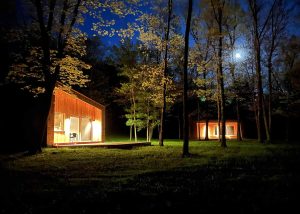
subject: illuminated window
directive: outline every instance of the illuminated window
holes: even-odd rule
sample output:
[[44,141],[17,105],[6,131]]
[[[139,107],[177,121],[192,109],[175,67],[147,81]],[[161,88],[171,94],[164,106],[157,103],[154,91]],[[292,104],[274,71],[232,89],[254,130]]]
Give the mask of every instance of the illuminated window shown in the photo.
[[234,135],[234,126],[226,126],[226,135]]
[[54,131],[64,131],[64,115],[63,113],[55,112],[54,119]]
[[214,135],[218,135],[218,126],[214,126]]
[[91,140],[92,132],[92,124],[90,118],[81,118],[81,123],[80,123],[81,128],[80,133],[81,131],[81,141],[89,141]]
[[77,117],[70,117],[70,139],[71,143],[73,141],[78,141],[79,139],[79,118]]

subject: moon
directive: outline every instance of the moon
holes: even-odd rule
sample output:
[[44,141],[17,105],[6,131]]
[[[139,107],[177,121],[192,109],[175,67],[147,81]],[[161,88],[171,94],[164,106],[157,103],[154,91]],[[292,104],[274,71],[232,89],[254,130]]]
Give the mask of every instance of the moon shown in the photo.
[[236,53],[235,56],[237,59],[241,58],[241,54],[240,53]]

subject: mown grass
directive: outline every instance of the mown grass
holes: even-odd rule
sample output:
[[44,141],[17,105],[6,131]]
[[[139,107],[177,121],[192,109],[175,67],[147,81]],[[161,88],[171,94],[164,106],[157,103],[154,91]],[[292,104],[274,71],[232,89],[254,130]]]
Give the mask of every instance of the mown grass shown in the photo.
[[[219,142],[208,142],[190,141],[191,158],[181,158],[182,142],[177,140],[166,140],[164,148],[159,146],[157,141],[153,141],[151,146],[134,148],[129,150],[121,149],[87,148],[45,148],[43,153],[31,156],[1,156],[1,185],[0,200],[2,204],[0,213],[56,213],[71,212],[80,213],[93,212],[93,208],[100,213],[119,213],[136,212],[151,213],[157,211],[173,212],[194,208],[202,212],[216,212],[222,209],[240,213],[257,213],[268,210],[276,211],[289,209],[296,201],[300,184],[300,146],[283,144],[263,145],[251,140],[242,142],[229,141],[226,149],[220,147]],[[111,141],[125,141],[121,138],[111,138]]]

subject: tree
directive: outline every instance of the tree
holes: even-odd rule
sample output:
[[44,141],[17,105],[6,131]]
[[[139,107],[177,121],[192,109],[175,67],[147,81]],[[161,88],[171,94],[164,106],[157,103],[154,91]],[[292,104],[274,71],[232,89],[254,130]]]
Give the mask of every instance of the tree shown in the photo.
[[267,60],[266,64],[268,71],[268,98],[267,102],[268,104],[268,108],[267,113],[265,109],[264,117],[265,125],[267,132],[267,141],[271,143],[272,137],[272,115],[273,109],[272,105],[273,99],[273,83],[272,85],[273,80],[272,76],[274,71],[273,67],[273,63],[276,53],[278,50],[280,42],[284,40],[286,27],[288,24],[289,15],[290,11],[284,4],[284,0],[278,0],[275,4],[272,10],[270,15],[270,19],[266,27],[266,37],[264,47],[267,56]]
[[[172,14],[172,0],[168,0],[168,9],[167,28],[165,38],[165,45],[164,64],[164,78],[167,78],[168,64],[168,55],[169,43],[170,25]],[[162,146],[163,146],[164,136],[165,118],[166,114],[166,84],[164,81],[163,90],[163,104],[161,114],[160,124],[159,139],[159,145]]]
[[236,49],[236,44],[237,40],[241,34],[241,23],[237,21],[243,17],[243,12],[240,6],[237,2],[233,1],[235,2],[230,2],[228,9],[228,14],[227,19],[225,25],[225,29],[227,32],[228,37],[227,41],[229,60],[229,69],[232,80],[233,96],[233,101],[235,104],[237,123],[237,137],[238,141],[242,141],[241,130],[241,125],[240,106],[240,102],[238,86],[239,86],[238,78],[236,74],[236,58],[235,54],[237,53],[235,49]]
[[[125,106],[127,122],[126,125],[133,127],[135,135],[135,139],[137,142],[137,132],[145,128],[146,128],[146,135],[147,141],[151,141],[153,130],[160,122],[160,115],[163,104],[163,91],[166,86],[166,104],[172,104],[176,95],[174,92],[174,85],[172,79],[164,77],[164,64],[148,63],[146,64],[135,61],[130,68],[128,66],[121,68],[121,75],[127,78],[125,82],[121,83],[121,87],[116,92],[121,98],[121,103]],[[124,56],[123,61],[124,61],[126,57],[130,56],[130,52]],[[131,50],[130,48],[126,48],[126,50]]]
[[[206,127],[208,127],[209,117],[209,100],[211,100],[213,96],[212,89],[208,86],[213,83],[213,79],[208,76],[210,76],[209,71],[211,70],[213,58],[214,58],[214,54],[212,48],[212,41],[213,39],[210,30],[211,24],[209,20],[204,18],[206,14],[201,13],[198,17],[193,19],[191,30],[191,34],[195,42],[195,47],[191,51],[190,55],[192,63],[196,65],[197,72],[199,75],[194,81],[197,87],[198,87],[195,92],[199,98],[199,102],[204,102],[205,115]],[[205,140],[208,140],[208,128],[206,128]],[[200,119],[199,116],[200,112],[198,112],[198,120]],[[199,111],[199,108],[196,110]]]
[[138,75],[139,70],[137,69],[138,68],[126,66],[122,68],[122,71],[120,75],[126,78],[127,78],[127,82],[123,83],[121,83],[121,87],[116,90],[117,94],[123,97],[123,102],[125,106],[125,111],[128,113],[125,115],[127,119],[126,125],[130,127],[130,140],[132,140],[132,130],[134,133],[135,143],[138,139],[137,135],[139,119],[138,121],[138,115],[137,108],[138,110],[137,102],[137,98],[139,78],[139,73]]
[[185,47],[184,56],[183,85],[183,152],[182,156],[185,157],[190,155],[189,150],[189,129],[188,110],[187,106],[188,104],[187,99],[188,83],[187,76],[188,64],[189,44],[189,39],[191,20],[192,15],[193,1],[189,0],[188,7],[188,12],[186,21],[185,38]]
[[[141,51],[143,54],[143,63],[148,63],[152,64],[155,63],[159,65],[163,62],[164,68],[163,70],[164,74],[164,78],[167,79],[171,76],[171,69],[175,54],[178,49],[180,43],[177,41],[182,38],[176,32],[179,25],[179,21],[177,17],[173,14],[173,1],[171,0],[165,1],[161,0],[151,1],[150,11],[149,13],[145,13],[136,20],[140,24],[138,29],[139,31],[139,36],[138,38],[141,43]],[[168,86],[164,85],[163,90],[163,103],[160,114],[159,139],[159,145],[163,146],[164,137],[165,133],[165,125],[167,105],[166,99],[167,93],[167,87]],[[176,43],[176,47],[172,45]]]
[[[66,84],[71,85],[78,84],[82,87],[86,82],[86,78],[83,76],[80,77],[83,69],[89,67],[79,59],[85,52],[82,41],[85,37],[77,27],[80,24],[84,23],[83,14],[88,13],[99,20],[98,25],[93,26],[98,33],[108,32],[103,26],[104,20],[101,13],[108,10],[113,13],[123,17],[136,12],[128,4],[137,5],[139,1],[134,1],[126,2],[113,0],[102,3],[95,0],[84,1],[80,0],[66,0],[60,1],[52,0],[46,1],[36,0],[28,1],[30,16],[33,17],[29,22],[33,27],[37,26],[34,31],[37,37],[32,46],[32,51],[30,51],[28,56],[33,59],[29,63],[33,63],[34,67],[29,69],[39,72],[39,76],[34,74],[33,77],[38,77],[37,86],[33,88],[31,82],[27,82],[25,87],[34,92],[39,94],[36,99],[36,112],[31,135],[33,137],[30,152],[35,153],[41,150],[42,143],[46,138],[46,128],[48,115],[51,104],[51,99],[56,82],[59,80]],[[23,69],[19,66],[15,66],[14,72],[19,69],[21,76],[14,79],[22,80],[24,74]],[[105,26],[111,26],[116,22],[112,21]],[[123,32],[119,29],[118,33]],[[125,37],[128,34],[123,33]]]
[[121,84],[121,86],[115,90],[117,95],[122,98],[118,100],[125,108],[125,112],[127,113],[125,116],[127,119],[126,125],[130,127],[130,140],[132,140],[132,132],[134,133],[135,141],[137,141],[137,131],[138,127],[137,112],[137,101],[138,91],[140,86],[140,82],[139,75],[140,71],[138,67],[138,60],[139,56],[138,45],[132,43],[129,39],[125,39],[124,42],[120,43],[120,46],[114,46],[112,50],[113,50],[113,59],[116,65],[122,73],[118,74],[126,80]]
[[219,98],[221,123],[221,145],[222,147],[226,147],[226,140],[225,136],[226,132],[225,105],[225,98],[224,85],[223,64],[223,32],[224,16],[225,0],[219,0],[215,1],[211,0],[211,4],[213,11],[215,21],[216,20],[218,28],[219,39],[218,44],[218,60],[217,77],[218,87],[220,94]]
[[[172,79],[164,76],[164,65],[149,64],[145,64],[138,67],[141,71],[142,75],[140,78],[142,87],[141,88],[141,97],[145,107],[141,109],[143,109],[144,115],[146,115],[146,121],[145,119],[147,139],[150,143],[152,136],[154,128],[159,125],[161,121],[159,117],[158,117],[164,104],[163,101],[165,95],[165,101],[168,106],[174,103],[175,97],[178,95],[174,92],[175,88],[174,83]],[[165,93],[162,92],[165,90]]]
[[286,124],[285,137],[288,143],[291,139],[290,126],[290,122],[291,118],[299,116],[300,90],[300,83],[299,79],[300,75],[300,38],[295,36],[291,36],[293,37],[289,38],[287,44],[281,45],[281,54],[283,55],[281,63],[284,65],[282,67],[284,75],[282,81],[282,95],[281,102],[283,105],[279,111],[286,117]]
[[261,16],[262,12],[262,4],[260,4],[255,0],[248,0],[248,4],[250,9],[250,13],[252,22],[252,34],[255,58],[256,81],[257,101],[257,106],[256,104],[257,112],[257,133],[259,142],[264,143],[263,132],[264,128],[268,137],[269,135],[268,129],[264,126],[263,117],[263,96],[262,79],[261,56],[261,48],[262,42],[265,32],[266,26],[270,18],[271,13],[275,5],[276,0],[274,0],[270,9],[265,19],[263,21]]
[[[41,151],[41,147],[46,139],[46,128],[48,115],[51,104],[52,94],[57,80],[61,80],[64,83],[84,85],[87,79],[81,71],[90,67],[79,59],[85,52],[83,42],[85,38],[83,34],[74,27],[80,16],[80,9],[83,3],[79,0],[75,1],[63,1],[61,5],[55,0],[48,1],[48,4],[39,0],[30,1],[30,6],[34,9],[32,24],[31,25],[35,34],[37,42],[33,41],[28,50],[28,54],[21,61],[14,64],[8,77],[12,80],[19,82],[24,83],[23,88],[28,89],[36,95],[36,111],[31,136],[32,136],[31,143],[30,152],[35,153]],[[30,80],[36,79],[34,83]]]

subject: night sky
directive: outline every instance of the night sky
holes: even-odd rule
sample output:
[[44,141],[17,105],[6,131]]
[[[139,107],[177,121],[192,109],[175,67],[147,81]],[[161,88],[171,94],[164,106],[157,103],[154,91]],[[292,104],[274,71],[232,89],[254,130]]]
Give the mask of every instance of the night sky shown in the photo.
[[[287,1],[287,4],[293,9],[290,15],[291,21],[288,26],[288,34],[293,35],[300,36],[300,30],[299,26],[300,22],[300,3],[296,1],[292,0],[293,1]],[[135,22],[136,17],[132,15],[128,16],[124,18],[120,18],[116,15],[112,14],[108,12],[104,12],[104,19],[109,20],[113,19],[116,20],[116,24],[114,27],[117,29],[126,28],[127,23]],[[185,21],[183,17],[185,16],[185,10],[187,6],[187,1],[182,0],[180,1],[173,1],[173,10],[177,15],[182,16],[182,34],[184,34],[185,25]],[[79,27],[90,37],[97,36],[96,32],[92,30],[92,23],[96,21],[96,20],[86,15],[85,18],[85,24]],[[102,40],[106,46],[111,46],[120,44],[120,38],[116,35],[112,37],[106,36],[102,36]],[[193,14],[197,14],[201,9],[199,6],[199,1],[194,1],[194,5]],[[246,0],[240,0],[242,8],[245,10],[248,10]],[[140,9],[142,11],[147,12],[151,12],[148,6]],[[134,36],[132,41],[135,42],[137,41],[137,32]],[[193,45],[194,43],[193,39],[190,40],[190,45]]]

